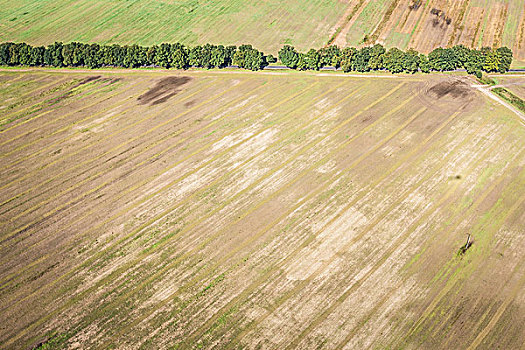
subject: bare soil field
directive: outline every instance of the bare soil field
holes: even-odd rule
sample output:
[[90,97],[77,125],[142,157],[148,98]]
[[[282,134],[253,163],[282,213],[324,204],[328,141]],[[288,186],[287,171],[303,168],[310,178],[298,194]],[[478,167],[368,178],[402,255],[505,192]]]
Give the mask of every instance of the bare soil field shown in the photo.
[[[193,72],[21,71],[0,71],[0,180],[0,349],[24,349],[46,344],[46,348],[193,349],[201,348],[268,349],[363,349],[367,348],[446,349],[519,349],[525,341],[525,129],[516,115],[470,86],[468,77],[437,75],[394,77],[355,77],[327,74],[208,71]],[[470,233],[473,245],[460,253]]]

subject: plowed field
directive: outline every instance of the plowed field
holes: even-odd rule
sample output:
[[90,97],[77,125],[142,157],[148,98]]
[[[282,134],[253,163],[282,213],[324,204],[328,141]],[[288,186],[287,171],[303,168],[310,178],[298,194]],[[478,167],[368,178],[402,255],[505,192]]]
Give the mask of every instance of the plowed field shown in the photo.
[[[375,78],[303,73],[194,72],[36,71],[1,72],[0,159],[0,349],[24,349],[43,343],[59,348],[215,348],[310,349],[415,348],[470,349],[519,348],[525,341],[525,128],[514,114],[471,87],[468,78],[437,75]],[[473,244],[463,254],[458,253],[470,233]]]

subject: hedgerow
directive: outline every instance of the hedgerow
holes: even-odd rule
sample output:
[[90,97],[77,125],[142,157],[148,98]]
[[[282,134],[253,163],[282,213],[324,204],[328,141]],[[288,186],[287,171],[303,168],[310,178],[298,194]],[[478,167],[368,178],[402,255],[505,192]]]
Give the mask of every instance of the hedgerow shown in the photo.
[[[271,55],[266,55],[250,45],[228,46],[207,44],[191,47],[178,43],[173,44],[167,43],[147,47],[136,45],[110,45],[88,44],[74,42],[65,44],[57,42],[48,46],[32,46],[28,44],[7,42],[0,44],[0,65],[17,66],[84,67],[90,68],[111,67],[136,68],[141,67],[157,67],[183,69],[194,67],[207,68],[223,68],[233,65],[250,70],[259,70],[277,60]],[[289,68],[299,70],[318,70],[324,67],[333,67],[348,72],[354,71],[361,72],[384,70],[393,73],[409,73],[439,71],[451,71],[464,68],[469,74],[474,74],[479,77],[482,71],[503,73],[509,70],[512,60],[512,52],[508,47],[472,49],[459,45],[449,48],[436,48],[426,56],[413,49],[405,51],[395,48],[385,49],[380,43],[358,49],[353,47],[340,48],[336,46],[330,46],[316,50],[312,48],[305,53],[297,51],[293,46],[286,45],[281,48],[278,54],[279,60]]]

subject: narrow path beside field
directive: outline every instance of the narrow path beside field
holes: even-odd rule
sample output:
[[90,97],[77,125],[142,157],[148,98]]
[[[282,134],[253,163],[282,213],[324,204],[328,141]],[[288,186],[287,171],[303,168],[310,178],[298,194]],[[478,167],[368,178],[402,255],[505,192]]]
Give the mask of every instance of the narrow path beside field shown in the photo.
[[488,97],[496,101],[507,108],[508,109],[515,113],[520,119],[522,124],[525,125],[525,114],[524,114],[510,104],[504,101],[497,96],[492,93],[491,94],[491,89],[498,86],[488,87],[490,86],[486,85],[472,84],[471,87],[475,88],[482,93]]

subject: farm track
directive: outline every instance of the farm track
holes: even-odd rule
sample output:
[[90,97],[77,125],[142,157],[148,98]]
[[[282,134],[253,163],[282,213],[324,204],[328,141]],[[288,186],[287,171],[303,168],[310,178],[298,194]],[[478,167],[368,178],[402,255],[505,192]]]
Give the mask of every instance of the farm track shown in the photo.
[[[521,246],[500,244],[507,231],[517,232],[522,223],[523,199],[515,196],[524,190],[523,130],[518,119],[508,110],[471,88],[467,92],[478,100],[447,96],[434,100],[421,86],[432,86],[451,78],[432,76],[399,80],[312,75],[274,75],[183,72],[191,81],[159,94],[159,104],[141,104],[139,98],[151,93],[163,76],[146,72],[140,75],[108,73],[97,80],[120,79],[113,89],[96,84],[77,95],[83,100],[66,100],[0,134],[0,142],[8,168],[0,185],[1,236],[0,313],[10,327],[0,327],[1,348],[31,347],[56,330],[67,344],[96,348],[181,347],[350,348],[386,345],[434,344],[432,339],[443,338],[447,344],[493,344],[496,338],[508,345],[525,339],[516,335],[523,318],[508,323],[523,286]],[[458,329],[456,299],[485,289],[473,277],[477,272],[494,281],[486,292],[487,307],[476,298]],[[54,72],[31,85],[35,95],[53,88],[65,76]],[[463,260],[454,256],[465,229],[472,232],[476,241]],[[507,256],[512,270],[499,276],[490,272],[502,267],[491,252],[494,245]],[[87,74],[76,73],[68,79],[82,80]],[[25,91],[19,101],[25,101],[33,92]],[[504,324],[510,337],[499,331]]]

